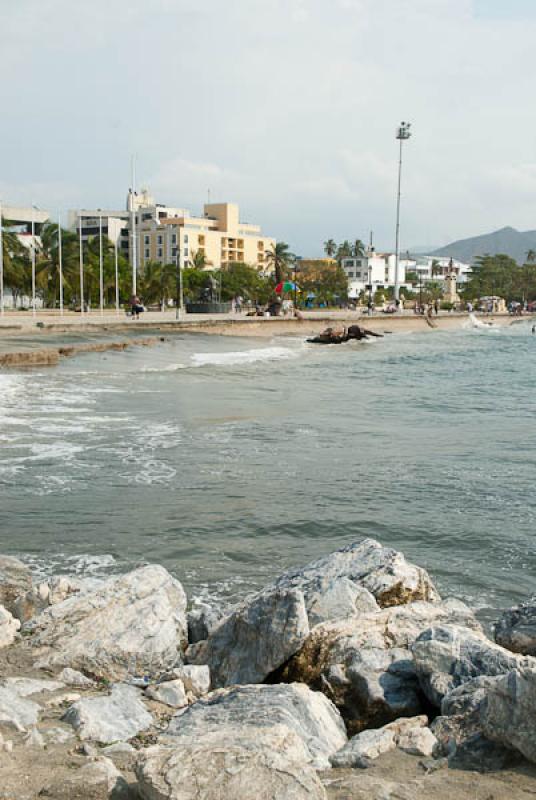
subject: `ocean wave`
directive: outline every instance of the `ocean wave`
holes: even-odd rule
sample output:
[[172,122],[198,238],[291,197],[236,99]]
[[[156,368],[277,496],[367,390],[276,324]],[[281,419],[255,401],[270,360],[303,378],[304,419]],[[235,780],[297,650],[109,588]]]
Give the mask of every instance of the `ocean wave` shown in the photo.
[[293,358],[299,354],[298,351],[289,348],[278,346],[271,346],[273,347],[258,348],[242,351],[234,351],[222,353],[196,353],[191,356],[191,360],[194,366],[200,367],[207,366],[227,366],[251,364],[258,362],[277,360],[283,360]]

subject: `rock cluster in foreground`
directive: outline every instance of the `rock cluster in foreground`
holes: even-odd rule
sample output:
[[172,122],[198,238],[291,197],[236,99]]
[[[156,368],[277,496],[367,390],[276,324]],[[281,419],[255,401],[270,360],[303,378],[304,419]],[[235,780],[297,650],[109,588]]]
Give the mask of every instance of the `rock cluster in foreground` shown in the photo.
[[426,571],[408,562],[401,554],[368,538],[287,573],[221,617],[209,607],[188,612],[183,586],[161,567],[153,564],[98,583],[71,580],[62,575],[33,586],[28,569],[15,559],[0,556],[0,654],[7,654],[2,664],[17,663],[16,654],[23,654],[30,666],[26,674],[10,674],[5,666],[0,681],[0,768],[25,750],[60,747],[83,762],[63,780],[54,774],[42,789],[46,797],[140,798],[144,800],[302,800],[323,800],[339,768],[363,771],[387,753],[397,751],[469,769],[497,769],[521,759],[536,762],[536,612],[530,604],[506,612],[496,626],[496,641],[489,640],[469,608],[459,601],[442,599]]

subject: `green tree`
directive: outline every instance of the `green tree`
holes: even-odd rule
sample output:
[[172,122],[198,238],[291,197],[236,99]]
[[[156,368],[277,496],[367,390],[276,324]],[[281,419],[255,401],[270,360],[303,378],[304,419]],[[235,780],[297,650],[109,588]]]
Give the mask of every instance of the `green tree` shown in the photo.
[[536,251],[533,249],[529,249],[526,254],[526,261],[529,263],[536,261]]
[[192,268],[202,270],[207,266],[207,262],[205,254],[198,250],[196,251],[192,251],[190,257],[189,264]]
[[277,242],[272,247],[272,249],[267,251],[265,255],[265,261],[267,266],[273,273],[275,278],[276,284],[289,277],[296,256],[289,250],[289,245],[284,242]]
[[507,301],[522,300],[524,275],[529,276],[520,268],[515,260],[504,254],[491,255],[487,254],[476,258],[462,295],[465,300],[472,300],[476,298],[487,296],[501,296]]
[[324,251],[328,258],[333,258],[337,252],[337,243],[333,239],[329,239],[324,242]]
[[353,245],[353,256],[358,257],[362,257],[365,253],[365,246],[361,239],[356,239]]
[[[45,305],[55,307],[59,305],[60,289],[59,228],[57,224],[47,223],[41,228],[41,246],[36,266],[37,276],[37,285],[43,297]],[[79,292],[79,243],[76,233],[61,229],[62,243],[62,273],[64,304],[67,305],[74,300]]]
[[337,259],[339,262],[344,258],[348,258],[353,256],[353,247],[351,243],[346,239],[342,244],[339,245],[337,252]]

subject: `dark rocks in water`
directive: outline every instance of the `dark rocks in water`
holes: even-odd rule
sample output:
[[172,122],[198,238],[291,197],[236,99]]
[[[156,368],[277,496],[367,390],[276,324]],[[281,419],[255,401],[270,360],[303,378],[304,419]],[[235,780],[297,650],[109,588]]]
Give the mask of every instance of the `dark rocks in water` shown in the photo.
[[309,343],[322,344],[339,344],[353,340],[360,340],[372,337],[382,338],[383,335],[363,328],[355,323],[347,328],[338,328],[329,327],[316,336],[307,340]]
[[495,626],[495,639],[498,644],[513,652],[536,657],[536,602],[529,602],[512,608],[504,612]]

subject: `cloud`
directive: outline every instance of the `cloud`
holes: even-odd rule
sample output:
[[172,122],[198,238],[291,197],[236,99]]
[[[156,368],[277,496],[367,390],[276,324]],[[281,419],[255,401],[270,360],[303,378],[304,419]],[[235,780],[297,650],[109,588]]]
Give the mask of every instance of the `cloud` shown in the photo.
[[213,198],[237,201],[248,218],[259,222],[267,233],[286,239],[297,252],[320,253],[326,237],[366,238],[367,229],[374,228],[379,246],[393,246],[397,153],[394,131],[401,118],[413,121],[414,136],[405,149],[403,183],[403,248],[424,241],[439,243],[501,225],[530,226],[534,180],[532,131],[536,128],[536,110],[531,103],[536,20],[513,12],[506,25],[468,0],[239,0],[211,0],[94,0],[90,5],[64,0],[20,0],[6,5],[0,30],[0,101],[3,112],[0,170],[4,202],[30,202],[32,197],[45,206],[120,206],[129,187],[130,155],[137,152],[140,178],[162,202],[200,209],[210,187]]

